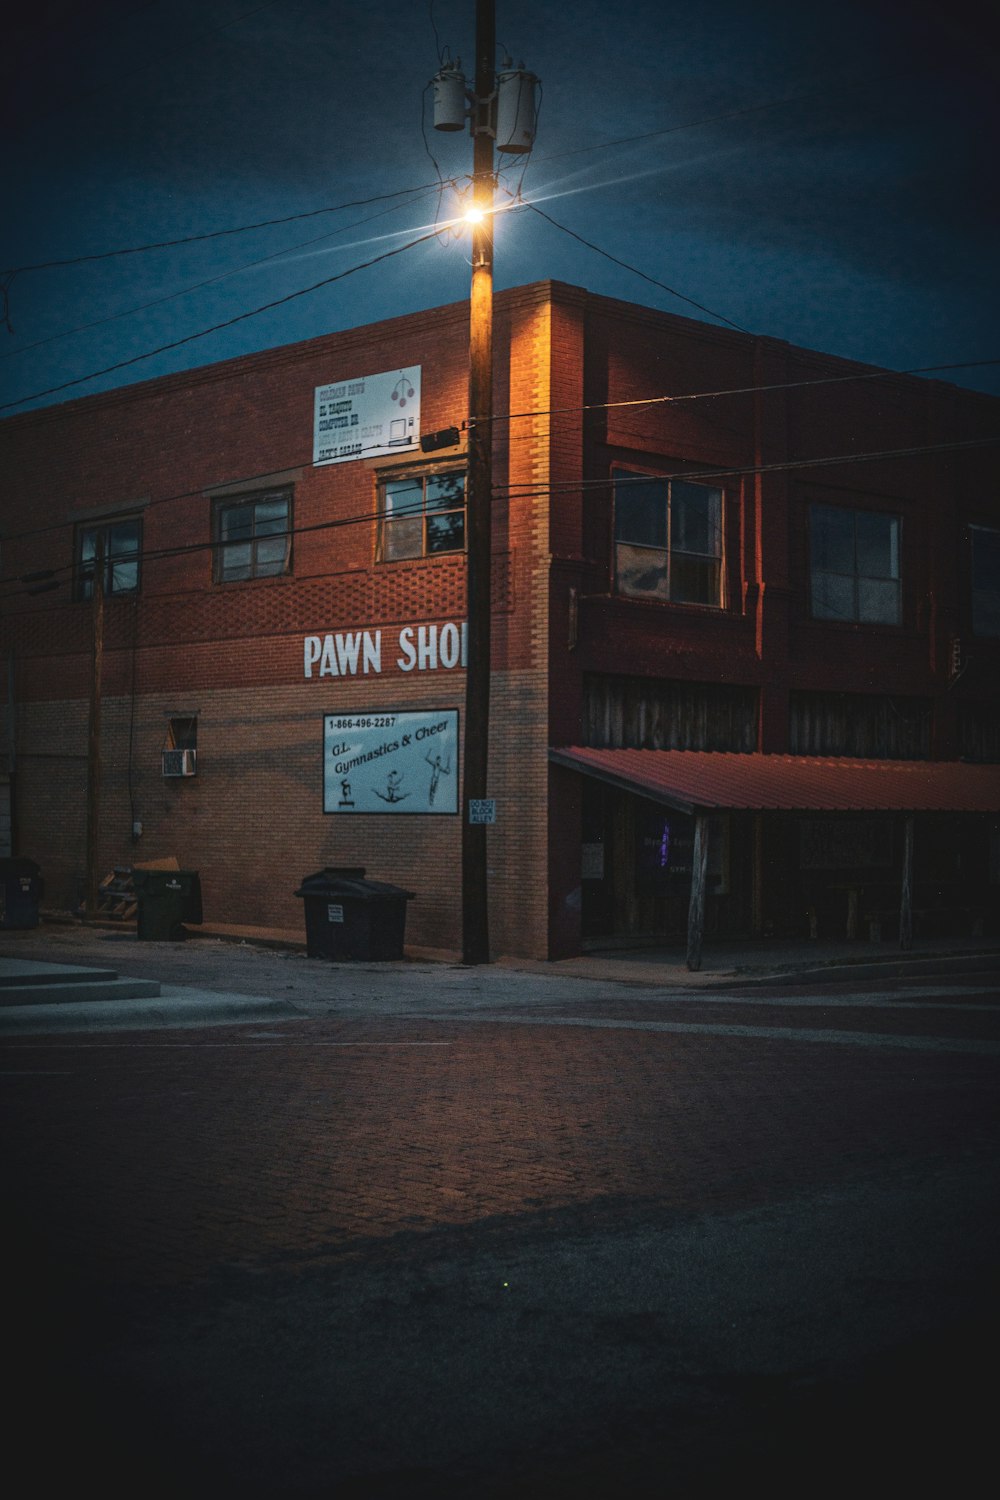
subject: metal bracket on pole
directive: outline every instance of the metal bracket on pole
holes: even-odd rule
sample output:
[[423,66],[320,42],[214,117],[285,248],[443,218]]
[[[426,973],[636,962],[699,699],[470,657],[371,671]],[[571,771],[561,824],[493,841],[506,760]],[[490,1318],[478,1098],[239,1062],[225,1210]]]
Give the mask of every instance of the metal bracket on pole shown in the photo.
[[470,112],[470,136],[484,135],[496,140],[497,108],[498,93],[495,91],[481,99],[472,95],[472,108]]

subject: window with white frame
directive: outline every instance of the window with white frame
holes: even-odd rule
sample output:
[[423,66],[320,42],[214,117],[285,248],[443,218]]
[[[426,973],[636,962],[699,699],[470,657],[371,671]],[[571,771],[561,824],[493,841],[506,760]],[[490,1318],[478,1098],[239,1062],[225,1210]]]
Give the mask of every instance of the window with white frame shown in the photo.
[[215,577],[217,582],[231,582],[280,575],[290,570],[292,505],[291,491],[282,490],[247,495],[219,503],[215,512]]
[[971,561],[972,626],[974,635],[1000,637],[1000,530],[970,525]]
[[103,592],[107,596],[135,593],[139,589],[142,522],[139,517],[126,517],[98,524],[81,526],[77,531],[76,574],[76,594],[79,599],[89,599],[93,596],[95,562],[99,544],[103,555]]
[[464,551],[465,542],[465,472],[452,470],[382,479],[379,488],[379,510],[380,522],[378,556],[382,562],[431,556]]
[[724,599],[722,490],[683,480],[659,478],[616,468],[613,472],[615,519],[615,582],[618,593],[648,600],[722,607]]
[[897,625],[901,622],[900,518],[893,514],[813,503],[809,511],[811,612],[814,619],[874,624]]

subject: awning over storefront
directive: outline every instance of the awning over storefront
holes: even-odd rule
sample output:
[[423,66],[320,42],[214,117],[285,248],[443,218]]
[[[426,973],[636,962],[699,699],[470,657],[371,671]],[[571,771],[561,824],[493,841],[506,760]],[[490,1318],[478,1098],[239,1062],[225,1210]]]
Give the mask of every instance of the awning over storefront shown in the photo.
[[687,813],[698,811],[746,810],[1000,813],[1000,766],[957,762],[897,761],[670,750],[606,749],[569,747],[549,749],[551,762]]

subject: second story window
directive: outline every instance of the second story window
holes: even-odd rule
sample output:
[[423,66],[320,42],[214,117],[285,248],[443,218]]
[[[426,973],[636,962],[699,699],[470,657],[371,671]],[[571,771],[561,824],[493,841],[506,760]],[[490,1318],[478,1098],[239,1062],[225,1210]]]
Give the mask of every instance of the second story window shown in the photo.
[[465,473],[453,471],[388,479],[381,482],[379,495],[380,527],[378,556],[381,562],[462,552],[465,544]]
[[245,496],[218,506],[215,515],[216,537],[216,555],[215,576],[217,582],[231,582],[279,575],[289,571],[291,552],[291,493],[283,490]]
[[134,517],[79,528],[77,534],[76,578],[78,599],[90,599],[93,594],[95,560],[99,544],[103,555],[103,589],[105,596],[119,595],[137,592],[139,587],[142,534],[142,520]]
[[722,607],[723,601],[722,490],[685,481],[641,476],[617,468],[613,472],[615,516],[615,583],[619,593],[648,600]]
[[810,507],[810,566],[811,610],[813,618],[876,624],[898,625],[901,620],[900,562],[900,519],[895,515],[816,504]]
[[980,526],[971,526],[972,624],[973,632],[978,636],[1000,637],[1000,531]]

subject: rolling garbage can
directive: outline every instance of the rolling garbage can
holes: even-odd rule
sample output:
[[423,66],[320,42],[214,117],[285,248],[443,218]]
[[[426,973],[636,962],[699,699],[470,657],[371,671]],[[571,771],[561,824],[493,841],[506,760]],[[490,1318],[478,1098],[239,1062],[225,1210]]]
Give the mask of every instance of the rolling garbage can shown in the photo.
[[307,957],[331,960],[390,960],[403,958],[407,900],[414,899],[414,894],[394,885],[366,879],[364,867],[327,867],[315,874],[304,877],[295,895],[303,899],[306,925]]
[[39,925],[39,903],[44,890],[44,882],[40,875],[40,866],[34,861],[25,857],[5,857],[0,860],[0,928],[30,928]]
[[131,873],[137,901],[137,939],[150,941],[182,940],[186,935],[184,923],[200,924],[203,919],[199,872],[179,870],[135,870]]

